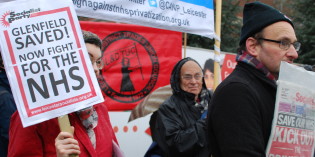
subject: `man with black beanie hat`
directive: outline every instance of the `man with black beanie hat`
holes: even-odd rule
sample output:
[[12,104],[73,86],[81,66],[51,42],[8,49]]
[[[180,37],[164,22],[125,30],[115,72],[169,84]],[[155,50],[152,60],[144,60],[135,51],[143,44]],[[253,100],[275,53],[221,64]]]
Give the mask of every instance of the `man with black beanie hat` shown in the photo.
[[234,71],[216,88],[210,106],[208,117],[208,126],[210,147],[214,157],[266,157],[265,152],[271,131],[272,123],[274,112],[277,86],[275,81],[277,80],[281,61],[292,63],[298,56],[298,52],[301,44],[297,40],[292,21],[282,13],[272,7],[260,2],[254,2],[245,4],[243,15],[243,26],[241,32],[238,55],[236,59],[238,63]]

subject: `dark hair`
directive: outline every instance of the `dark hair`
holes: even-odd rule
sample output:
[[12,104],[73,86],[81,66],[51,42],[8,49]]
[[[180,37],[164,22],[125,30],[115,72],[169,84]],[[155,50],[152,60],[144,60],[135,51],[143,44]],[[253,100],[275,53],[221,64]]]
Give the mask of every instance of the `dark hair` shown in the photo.
[[210,58],[211,59],[206,60],[205,64],[204,65],[203,71],[206,72],[204,71],[208,70],[213,73],[214,73],[214,60]]
[[97,46],[101,49],[102,49],[102,42],[99,37],[95,34],[91,32],[82,30],[83,38],[85,43],[93,44]]
[[[239,54],[242,54],[243,51],[247,51],[246,44],[246,42],[247,38],[240,46],[237,50],[238,55]],[[258,44],[261,44],[261,41],[257,39],[262,38],[263,38],[263,30],[265,29],[261,30],[262,31],[258,32],[252,36],[251,37],[255,38],[258,42]]]

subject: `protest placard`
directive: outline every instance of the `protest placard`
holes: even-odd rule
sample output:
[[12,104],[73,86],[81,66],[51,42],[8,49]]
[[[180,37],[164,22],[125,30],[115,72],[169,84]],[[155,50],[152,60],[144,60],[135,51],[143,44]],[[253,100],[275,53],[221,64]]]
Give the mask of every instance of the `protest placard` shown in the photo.
[[214,29],[214,13],[213,0],[123,0],[125,1],[109,0],[105,1],[101,0],[72,0],[78,15],[88,17],[101,19],[125,23],[134,24],[163,29],[196,34],[212,38],[215,36]]
[[281,62],[280,74],[278,82],[277,95],[274,116],[271,134],[266,151],[267,157],[293,156],[296,157],[313,157],[314,149],[315,112],[315,81],[315,73],[304,70],[304,68],[289,64],[285,62]]
[[72,4],[70,0],[24,0],[20,1],[14,1],[1,4],[0,9],[1,20],[0,21],[0,37],[2,49],[2,55],[14,98],[24,127],[38,123],[46,120],[82,109],[103,101],[103,98],[85,46],[78,20]]

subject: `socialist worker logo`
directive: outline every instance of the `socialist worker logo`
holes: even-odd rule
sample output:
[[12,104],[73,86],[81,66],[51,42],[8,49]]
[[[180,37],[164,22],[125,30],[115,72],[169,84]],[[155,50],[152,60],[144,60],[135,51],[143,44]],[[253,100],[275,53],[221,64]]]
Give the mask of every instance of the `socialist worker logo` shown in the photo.
[[154,88],[158,78],[159,68],[160,67],[157,55],[155,50],[148,40],[139,34],[134,32],[128,31],[119,31],[111,34],[105,37],[102,42],[102,59],[104,63],[104,67],[101,71],[102,74],[99,80],[102,91],[109,97],[114,100],[123,103],[131,103],[136,102],[140,100],[149,94]]

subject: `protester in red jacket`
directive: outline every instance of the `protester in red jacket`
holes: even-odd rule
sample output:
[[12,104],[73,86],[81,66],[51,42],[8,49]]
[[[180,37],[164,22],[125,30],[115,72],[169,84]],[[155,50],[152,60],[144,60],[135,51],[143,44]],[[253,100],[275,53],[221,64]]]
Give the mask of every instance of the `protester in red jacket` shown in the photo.
[[[12,115],[9,135],[10,135],[9,150],[8,157],[14,157],[28,156],[37,157],[55,157],[56,155],[59,157],[67,157],[71,154],[78,154],[82,157],[95,156],[103,157],[122,156],[119,148],[117,145],[117,140],[113,131],[105,104],[101,103],[91,107],[69,114],[70,123],[73,127],[74,131],[73,135],[69,133],[60,131],[57,118],[46,121],[29,127],[23,128],[19,115],[16,111],[13,116]],[[99,75],[99,69],[103,67],[101,60],[101,41],[94,33],[83,31],[83,35],[90,58],[96,75]]]

